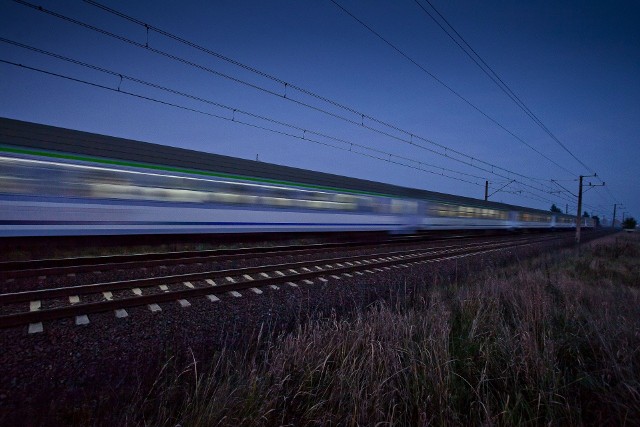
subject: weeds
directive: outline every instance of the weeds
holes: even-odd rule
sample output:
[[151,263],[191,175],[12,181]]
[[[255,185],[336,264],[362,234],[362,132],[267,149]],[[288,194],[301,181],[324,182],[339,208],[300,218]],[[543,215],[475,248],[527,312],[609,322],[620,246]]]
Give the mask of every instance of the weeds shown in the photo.
[[638,288],[639,241],[632,237],[584,250],[576,260],[570,253],[545,255],[501,269],[491,269],[482,277],[463,283],[457,273],[450,282],[439,276],[408,298],[396,297],[392,306],[381,302],[347,320],[334,316],[307,321],[292,333],[269,335],[260,330],[244,351],[213,353],[205,371],[195,361],[179,373],[166,368],[151,392],[140,400],[127,413],[138,413],[140,425],[158,426],[271,425],[437,425],[481,424],[498,425],[640,425],[640,299]]

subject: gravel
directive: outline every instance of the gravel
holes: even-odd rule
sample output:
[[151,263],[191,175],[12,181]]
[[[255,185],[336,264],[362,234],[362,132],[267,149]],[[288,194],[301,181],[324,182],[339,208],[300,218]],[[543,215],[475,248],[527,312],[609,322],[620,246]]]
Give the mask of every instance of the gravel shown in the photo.
[[[208,355],[225,347],[229,349],[240,348],[262,328],[274,333],[290,330],[305,319],[333,315],[344,316],[380,300],[392,301],[400,297],[410,297],[415,286],[432,286],[436,277],[440,280],[455,280],[457,275],[464,275],[493,264],[506,262],[557,247],[557,242],[542,245],[498,252],[483,256],[474,256],[446,262],[423,264],[419,266],[339,279],[330,279],[325,283],[315,279],[314,285],[304,285],[294,288],[283,283],[278,291],[264,287],[261,296],[248,290],[242,292],[242,299],[220,294],[220,302],[211,302],[205,297],[190,298],[191,307],[183,308],[176,302],[160,304],[162,311],[153,313],[146,306],[127,309],[128,317],[116,318],[113,312],[89,315],[89,325],[76,326],[74,319],[63,319],[44,323],[44,333],[27,334],[27,326],[0,331],[0,425],[65,425],[81,423],[92,417],[97,425],[111,425],[122,417],[116,409],[147,390],[167,360],[194,360],[204,364]],[[102,272],[101,281],[116,280],[127,272]],[[171,267],[162,270],[161,274],[177,274],[182,267]],[[146,275],[160,274],[154,269],[147,269]],[[77,281],[92,280],[89,273],[87,278],[76,276]],[[269,261],[286,262],[290,260],[276,257]],[[26,282],[21,284],[27,288],[37,282]],[[212,266],[203,264],[204,271]]]

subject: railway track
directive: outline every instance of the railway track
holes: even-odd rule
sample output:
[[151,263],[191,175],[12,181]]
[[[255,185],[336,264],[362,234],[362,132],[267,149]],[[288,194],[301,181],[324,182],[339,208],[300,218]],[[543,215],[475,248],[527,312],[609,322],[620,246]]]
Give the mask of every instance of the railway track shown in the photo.
[[496,241],[457,243],[435,248],[407,249],[366,254],[315,258],[310,260],[174,275],[105,282],[63,287],[0,294],[0,329],[29,325],[29,333],[43,332],[43,322],[74,317],[76,325],[89,324],[88,315],[103,312],[114,311],[116,317],[127,317],[126,308],[146,306],[153,312],[162,311],[160,303],[177,302],[184,307],[190,306],[188,298],[205,296],[212,302],[218,301],[223,294],[240,297],[240,290],[260,294],[269,289],[276,290],[283,286],[294,288],[319,282],[338,281],[343,279],[396,269],[404,269],[418,264],[449,260],[476,254],[483,254],[528,245],[562,239],[562,236],[538,236]]
[[115,269],[140,268],[184,264],[182,265],[210,262],[221,262],[283,254],[290,255],[306,255],[333,250],[356,250],[374,246],[378,248],[394,246],[401,244],[418,244],[426,242],[434,242],[477,238],[477,236],[463,236],[455,235],[439,238],[418,236],[397,237],[387,241],[374,243],[358,241],[349,242],[308,244],[304,245],[268,246],[241,248],[185,251],[175,252],[96,256],[9,261],[0,262],[0,275],[7,278],[36,277],[42,277],[72,274],[95,271],[107,271]]

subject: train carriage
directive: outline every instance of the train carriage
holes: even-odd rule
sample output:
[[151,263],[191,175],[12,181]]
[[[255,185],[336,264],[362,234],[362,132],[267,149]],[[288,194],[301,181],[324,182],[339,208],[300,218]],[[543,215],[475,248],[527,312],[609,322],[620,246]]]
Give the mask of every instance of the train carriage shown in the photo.
[[545,228],[562,228],[576,225],[569,216],[526,208],[287,167],[106,136],[0,118],[0,236],[221,233],[358,231],[473,230]]

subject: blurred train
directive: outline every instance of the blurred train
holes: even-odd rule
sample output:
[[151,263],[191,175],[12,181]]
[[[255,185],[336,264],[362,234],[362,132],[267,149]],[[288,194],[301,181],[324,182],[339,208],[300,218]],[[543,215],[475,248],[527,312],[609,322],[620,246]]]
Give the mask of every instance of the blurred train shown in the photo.
[[[421,230],[558,229],[575,227],[575,217],[522,207],[462,197],[252,161],[0,118],[0,237],[33,236],[218,233],[382,231],[397,233]],[[592,221],[585,217],[583,227],[592,227]]]

